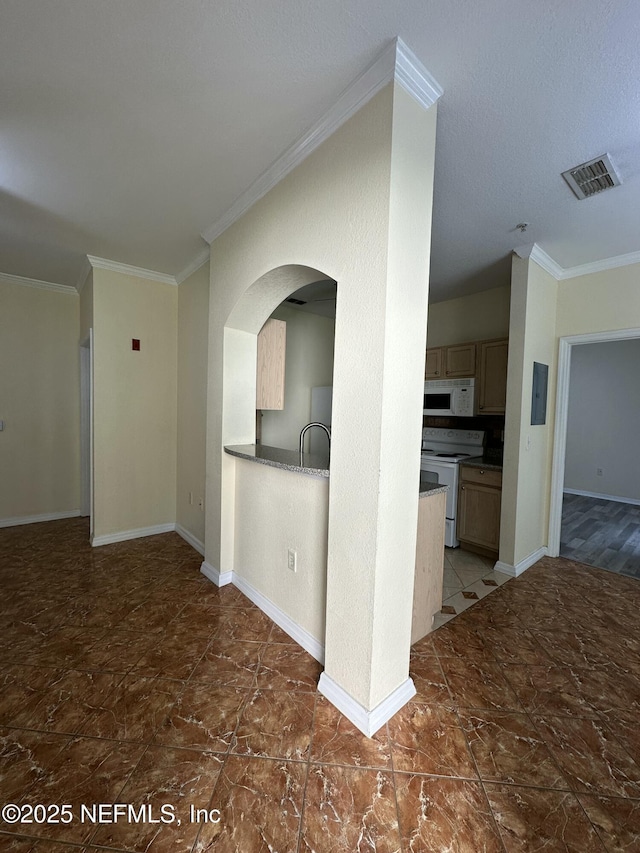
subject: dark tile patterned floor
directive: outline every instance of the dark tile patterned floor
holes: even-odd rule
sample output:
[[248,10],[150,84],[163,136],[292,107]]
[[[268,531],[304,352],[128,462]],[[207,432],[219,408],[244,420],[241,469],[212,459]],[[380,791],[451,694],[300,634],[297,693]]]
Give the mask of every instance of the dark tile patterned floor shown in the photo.
[[[0,852],[67,853],[74,851],[286,853],[392,853],[604,853],[640,851],[640,665],[639,582],[560,559],[544,559],[418,643],[411,652],[411,671],[418,695],[371,739],[365,738],[314,689],[321,668],[232,586],[218,590],[199,573],[200,558],[175,533],[91,550],[85,521],[74,520],[0,530],[0,680],[0,787],[3,803],[15,803],[26,811],[37,804],[69,803],[75,816],[71,823],[0,824]],[[182,823],[79,821],[80,805],[129,803],[158,821],[162,805]],[[189,808],[220,810],[220,822],[191,822]]]
[[565,494],[563,500],[560,553],[567,558],[640,579],[640,506],[584,496]]

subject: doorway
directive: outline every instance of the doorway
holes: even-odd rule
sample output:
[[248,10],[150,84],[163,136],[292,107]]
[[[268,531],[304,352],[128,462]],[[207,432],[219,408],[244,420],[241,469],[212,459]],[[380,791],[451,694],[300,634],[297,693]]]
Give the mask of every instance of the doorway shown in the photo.
[[634,378],[640,353],[640,329],[630,329],[560,338],[556,416],[549,529],[549,553],[623,574],[640,578],[640,493],[638,489],[640,465],[640,453],[636,447],[635,426],[640,416],[640,391]]

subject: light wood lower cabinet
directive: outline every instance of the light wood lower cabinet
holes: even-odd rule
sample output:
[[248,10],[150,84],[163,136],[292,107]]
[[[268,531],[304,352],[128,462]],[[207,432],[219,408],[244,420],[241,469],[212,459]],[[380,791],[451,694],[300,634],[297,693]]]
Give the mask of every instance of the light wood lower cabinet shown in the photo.
[[502,477],[501,471],[461,465],[457,512],[457,538],[472,550],[492,556],[497,556],[499,549]]
[[432,630],[434,615],[440,611],[442,605],[445,535],[446,492],[435,494],[422,496],[419,501],[413,605],[413,613],[411,639],[412,645]]

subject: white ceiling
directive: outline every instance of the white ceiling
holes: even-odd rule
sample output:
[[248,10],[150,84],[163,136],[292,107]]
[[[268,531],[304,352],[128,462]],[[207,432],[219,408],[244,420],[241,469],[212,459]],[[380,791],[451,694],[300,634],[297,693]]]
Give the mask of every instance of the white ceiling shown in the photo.
[[[431,287],[438,300],[508,282],[510,250],[533,240],[563,268],[640,251],[640,5],[635,0],[560,2],[553,0],[322,0],[208,0],[2,0],[0,7],[0,272],[69,285],[77,282],[88,254],[177,276],[207,246],[201,237],[286,148],[329,109],[343,91],[398,34],[445,90],[439,103]],[[578,203],[559,172],[608,151],[624,185]],[[530,223],[525,236],[514,228],[521,221]]]

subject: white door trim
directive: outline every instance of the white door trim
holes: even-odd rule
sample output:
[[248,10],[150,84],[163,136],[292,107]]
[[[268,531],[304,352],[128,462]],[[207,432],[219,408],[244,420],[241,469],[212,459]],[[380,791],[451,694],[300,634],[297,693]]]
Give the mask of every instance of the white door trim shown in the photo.
[[562,514],[562,507],[566,450],[571,355],[572,347],[576,345],[635,339],[640,339],[640,328],[606,331],[563,337],[559,338],[558,366],[554,439],[549,520],[548,554],[554,557],[559,556]]

